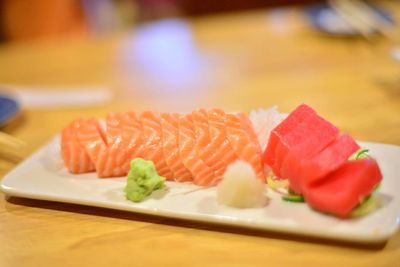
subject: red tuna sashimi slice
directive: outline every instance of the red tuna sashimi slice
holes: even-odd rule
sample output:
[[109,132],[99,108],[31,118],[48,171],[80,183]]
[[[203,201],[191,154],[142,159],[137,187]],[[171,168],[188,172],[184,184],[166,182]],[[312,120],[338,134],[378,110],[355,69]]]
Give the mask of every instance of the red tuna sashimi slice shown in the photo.
[[283,139],[278,143],[275,154],[276,159],[274,168],[277,172],[276,175],[282,178],[288,178],[290,173],[286,172],[291,169],[284,168],[284,163],[287,157],[291,160],[290,158],[296,156],[300,158],[311,157],[336,139],[339,134],[339,129],[329,122],[314,113],[314,114],[303,119],[303,121],[298,123],[291,132],[285,135]]
[[[300,123],[307,120],[311,117],[315,116],[316,112],[305,104],[299,106],[292,112],[278,125],[271,131],[270,137],[266,148],[263,154],[263,159],[264,163],[268,165],[273,171],[276,176],[280,177],[280,165],[278,161],[285,155],[286,150],[277,153],[278,145],[284,141],[285,136],[292,132]],[[282,154],[278,158],[278,154]]]
[[293,132],[289,134],[284,138],[286,145],[282,143],[278,144],[279,147],[283,147],[287,151],[285,156],[280,160],[282,161],[280,166],[278,165],[280,177],[285,178],[293,177],[296,173],[294,165],[298,161],[314,157],[318,153],[330,144],[336,140],[340,133],[339,129],[329,122],[316,115],[304,121],[295,128]]
[[211,137],[207,111],[204,109],[200,109],[192,112],[192,116],[195,134],[195,149],[198,153],[198,154],[207,165],[213,170],[215,174],[217,179],[220,179],[226,168],[226,166],[223,161],[220,160],[215,152],[217,151],[217,147],[213,148],[211,146]]
[[224,111],[220,109],[212,109],[207,111],[208,127],[209,125],[210,143],[205,147],[204,147],[201,153],[203,153],[203,157],[207,157],[209,162],[213,162],[214,166],[217,170],[215,171],[216,175],[216,180],[212,183],[215,184],[221,179],[221,175],[223,175],[228,165],[238,159],[236,154],[227,137],[227,132],[225,123],[226,115]]
[[75,120],[63,129],[61,133],[61,152],[63,160],[65,165],[71,173],[82,173],[95,171],[95,167],[89,156],[86,151],[84,146],[81,145],[78,139],[77,134],[77,130],[82,120]]
[[153,161],[157,170],[158,174],[165,177],[169,180],[173,179],[173,174],[169,167],[165,161],[165,159],[162,147],[161,132],[161,126],[159,117],[152,112],[148,111],[144,112],[140,115],[140,119],[143,129],[143,140],[145,141],[143,149],[143,158],[149,160]]
[[198,154],[195,148],[195,135],[193,123],[191,114],[183,116],[179,119],[179,126],[178,141],[180,156],[181,159],[186,168],[192,173],[193,177],[193,183],[204,186],[209,186],[215,179],[215,175],[211,168],[205,164]]
[[382,177],[380,170],[375,160],[370,158],[363,159],[347,162],[338,169],[330,174],[323,180],[308,187],[304,193],[306,201],[310,206],[320,211],[336,215],[342,217],[348,216],[353,209],[359,204],[362,199],[370,194],[378,183],[381,181]]
[[305,158],[298,160],[294,160],[290,163],[293,173],[289,177],[290,187],[296,192],[300,193],[309,185],[316,182],[320,179],[326,179],[326,175],[335,170],[345,163],[352,154],[357,151],[360,147],[350,135],[345,134],[336,140],[315,156],[311,158]]
[[243,127],[239,116],[232,114],[226,114],[226,118],[225,122],[227,133],[227,138],[229,141],[238,158],[249,163],[253,168],[258,178],[264,182],[265,182],[265,178],[263,165],[262,160],[262,155],[260,149],[252,141],[251,137]]
[[191,173],[184,165],[180,157],[179,150],[178,141],[179,123],[179,119],[181,115],[177,114],[163,113],[160,117],[160,121],[161,127],[163,151],[165,158],[167,164],[173,173],[175,181],[181,182],[192,181],[193,177]]

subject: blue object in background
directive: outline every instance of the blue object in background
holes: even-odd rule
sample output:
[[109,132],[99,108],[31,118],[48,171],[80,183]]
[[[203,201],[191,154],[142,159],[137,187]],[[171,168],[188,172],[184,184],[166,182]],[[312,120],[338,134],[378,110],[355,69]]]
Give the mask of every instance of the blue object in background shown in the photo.
[[[356,36],[360,34],[356,31],[349,25],[327,4],[317,4],[309,7],[305,9],[306,15],[313,26],[313,27],[322,32],[333,35],[344,36]],[[369,4],[370,8],[379,16],[390,25],[395,23],[394,19],[388,11],[378,6]]]
[[19,105],[17,101],[8,96],[0,96],[0,126],[4,125],[17,115],[20,109]]

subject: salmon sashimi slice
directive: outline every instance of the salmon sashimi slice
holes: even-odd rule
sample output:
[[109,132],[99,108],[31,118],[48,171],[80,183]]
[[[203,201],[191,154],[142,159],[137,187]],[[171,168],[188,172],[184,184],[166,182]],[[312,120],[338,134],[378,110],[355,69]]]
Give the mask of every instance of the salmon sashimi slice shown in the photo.
[[143,131],[142,125],[137,114],[134,112],[128,112],[123,114],[122,121],[122,134],[121,138],[122,142],[121,145],[124,149],[125,153],[124,157],[121,157],[118,163],[122,165],[122,169],[128,172],[130,168],[130,161],[135,158],[139,157],[143,157],[144,148]]
[[128,123],[126,117],[128,113],[118,112],[111,112],[106,117],[106,139],[108,144],[109,150],[107,162],[108,166],[115,166],[113,172],[120,175],[126,175],[129,169],[129,164],[130,156],[128,153],[128,146],[124,145],[122,140],[123,134],[124,124]]
[[204,149],[210,142],[210,136],[209,129],[207,112],[203,109],[199,109],[192,112],[191,114],[195,136],[194,151],[200,158],[214,173],[214,180],[207,185],[213,185],[217,183],[222,177],[224,166],[221,161],[215,159],[215,153],[203,153],[206,152]]
[[77,134],[81,120],[75,120],[63,129],[61,133],[61,152],[63,160],[65,165],[71,173],[83,173],[95,171],[95,167],[86,151],[84,146],[81,145],[78,139]]
[[220,159],[216,153],[215,154],[216,149],[212,146],[209,122],[207,110],[203,109],[199,109],[192,113],[196,137],[196,143],[195,145],[196,151],[202,159],[214,172],[217,180],[212,182],[213,184],[220,180],[225,170],[227,165],[222,161]]
[[[77,136],[79,141],[81,145],[83,145],[92,162],[96,165],[99,155],[102,151],[107,149],[107,145],[105,136],[102,129],[100,125],[96,119],[90,119],[86,120],[81,120],[79,127],[77,130]],[[97,165],[96,168],[97,171]]]
[[241,112],[237,113],[238,118],[239,117],[242,127],[245,131],[250,139],[250,140],[254,145],[258,152],[258,153],[262,154],[261,144],[259,143],[258,138],[256,134],[252,124],[249,118],[245,113]]
[[90,119],[88,120],[82,120],[79,128],[77,132],[78,139],[81,145],[83,145],[92,162],[94,163],[97,173],[99,177],[107,177],[114,176],[113,171],[112,173],[111,168],[107,162],[109,151],[108,146],[106,141],[106,137],[98,121],[94,119]]
[[113,112],[107,114],[106,119],[106,139],[108,144],[119,143],[121,142],[122,127],[122,123],[123,113]]
[[106,118],[104,130],[96,119],[77,120],[70,124],[62,131],[61,138],[62,155],[66,166],[73,173],[87,172],[95,170],[99,177],[106,177],[123,176],[128,173],[131,160],[138,157],[153,161],[159,174],[170,180],[182,181],[192,181],[198,185],[209,186],[217,184],[222,177],[228,165],[236,160],[241,159],[250,163],[256,172],[258,177],[264,179],[263,165],[261,159],[261,149],[255,133],[249,120],[245,114],[228,114],[220,109],[198,109],[187,115],[182,115],[174,113],[164,113],[160,115],[149,111],[138,114],[134,112],[123,112],[109,113]]
[[122,176],[126,174],[126,171],[122,170],[121,166],[117,164],[116,159],[120,152],[120,146],[114,143],[110,144],[107,143],[107,134],[102,130],[101,126],[97,120],[93,119],[82,121],[77,133],[78,137],[80,143],[85,147],[86,151],[94,164],[97,173],[99,178]]
[[179,123],[178,141],[180,156],[181,160],[188,170],[192,173],[193,177],[193,182],[198,185],[207,186],[211,185],[216,178],[214,173],[212,169],[204,163],[196,151],[195,146],[195,133],[193,123],[192,114],[188,114],[181,117],[180,116]]
[[143,128],[143,140],[145,141],[144,145],[143,158],[147,160],[152,160],[154,163],[157,171],[159,175],[163,176],[169,180],[173,180],[173,173],[170,169],[165,160],[162,146],[161,137],[161,128],[160,119],[157,115],[150,111],[146,111],[141,114],[139,118]]
[[191,173],[185,166],[182,162],[179,152],[178,139],[179,123],[179,119],[181,115],[174,113],[162,113],[160,116],[161,129],[162,141],[162,147],[166,163],[169,167],[173,173],[174,180],[180,182],[192,181],[193,177]]
[[124,176],[127,174],[127,170],[123,168],[123,166],[117,163],[117,159],[121,154],[121,148],[117,145],[115,144],[111,144],[111,145],[101,150],[96,163],[96,170],[98,174],[98,176],[102,178],[109,177],[115,177]]
[[240,159],[245,161],[249,163],[253,168],[256,173],[257,177],[265,183],[265,177],[262,159],[261,149],[255,145],[252,134],[247,132],[246,129],[247,127],[242,125],[242,122],[239,116],[235,114],[226,114],[226,122],[227,137],[236,154]]
[[238,158],[236,154],[227,137],[227,133],[225,123],[225,117],[226,115],[224,111],[220,109],[212,109],[207,112],[210,136],[210,142],[207,147],[203,151],[203,153],[212,154],[213,156],[209,158],[220,168],[216,173],[218,175],[223,175],[228,165],[237,160]]

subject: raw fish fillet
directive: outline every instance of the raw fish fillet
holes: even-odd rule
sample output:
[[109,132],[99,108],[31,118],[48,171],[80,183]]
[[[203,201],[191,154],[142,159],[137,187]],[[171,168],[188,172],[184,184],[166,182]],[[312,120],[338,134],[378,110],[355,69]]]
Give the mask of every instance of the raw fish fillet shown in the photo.
[[124,176],[128,173],[131,160],[138,157],[153,161],[158,173],[170,180],[181,182],[191,182],[203,186],[212,186],[217,184],[221,179],[228,165],[237,159],[241,159],[247,162],[253,167],[258,178],[265,180],[261,155],[261,148],[251,122],[244,113],[228,114],[220,109],[199,109],[185,115],[174,113],[156,113],[149,111],[140,113],[130,112],[119,112],[109,113],[106,117],[104,128],[96,119],[84,120],[80,119],[69,124],[62,132],[61,149],[64,162],[67,168],[73,173],[96,171],[99,177],[111,177]]

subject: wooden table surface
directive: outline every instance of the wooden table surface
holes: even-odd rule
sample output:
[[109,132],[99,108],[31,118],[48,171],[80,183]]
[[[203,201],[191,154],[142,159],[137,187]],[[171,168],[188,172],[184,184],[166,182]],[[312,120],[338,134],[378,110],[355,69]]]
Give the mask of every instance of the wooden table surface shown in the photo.
[[[74,108],[24,108],[20,118],[2,130],[25,141],[27,146],[17,153],[24,158],[43,145],[69,121],[77,117],[102,116],[112,110],[144,109],[185,111],[199,106],[248,111],[253,108],[277,105],[282,112],[288,112],[301,103],[308,103],[346,132],[350,132],[356,139],[400,145],[400,87],[393,82],[400,79],[400,64],[390,59],[390,52],[400,34],[370,42],[356,38],[336,38],[323,35],[310,28],[299,8],[269,10],[211,16],[189,20],[164,21],[136,28],[113,36],[56,41],[4,45],[0,47],[0,84],[47,88],[54,90],[65,87],[108,87],[116,94],[112,101],[104,105]],[[148,216],[125,212],[75,205],[8,197],[0,192],[0,266],[158,266],[294,266],[300,264],[311,266],[400,266],[400,231],[386,243],[372,246],[351,244],[276,233],[245,230]],[[19,159],[0,160],[0,178],[15,167]],[[400,5],[392,2],[384,2],[396,15],[400,15]]]

